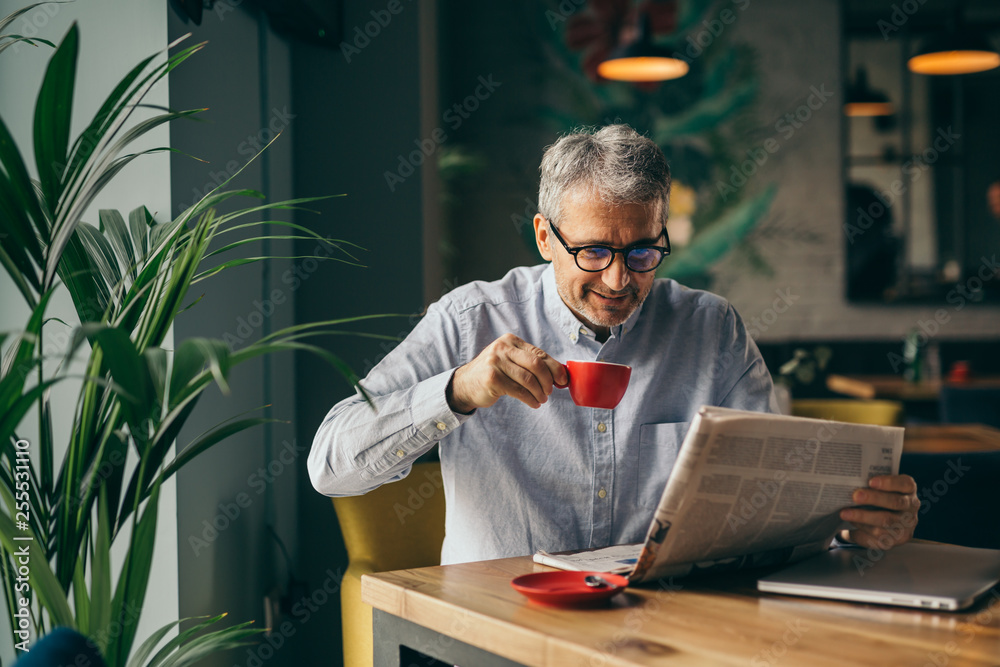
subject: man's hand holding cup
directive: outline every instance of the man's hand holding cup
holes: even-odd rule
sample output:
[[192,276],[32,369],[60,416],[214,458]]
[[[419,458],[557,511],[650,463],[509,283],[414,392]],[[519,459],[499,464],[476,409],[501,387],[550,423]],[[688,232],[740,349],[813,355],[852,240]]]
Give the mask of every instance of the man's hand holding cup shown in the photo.
[[508,333],[503,335],[488,346],[474,359],[456,370],[446,394],[449,405],[454,411],[467,414],[480,407],[490,407],[502,396],[511,396],[533,408],[538,408],[544,403],[556,384],[566,384],[569,380],[565,367],[542,350],[526,342],[513,334]]

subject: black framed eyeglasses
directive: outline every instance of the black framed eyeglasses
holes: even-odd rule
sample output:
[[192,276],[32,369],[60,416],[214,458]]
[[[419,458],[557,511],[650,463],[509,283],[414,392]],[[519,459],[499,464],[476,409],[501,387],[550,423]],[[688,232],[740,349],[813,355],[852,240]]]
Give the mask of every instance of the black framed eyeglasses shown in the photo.
[[620,249],[602,245],[589,245],[571,248],[562,237],[553,223],[549,220],[549,227],[567,252],[574,256],[577,266],[582,270],[588,272],[600,272],[605,270],[612,264],[615,254],[620,254],[624,256],[627,268],[632,271],[642,273],[654,270],[662,263],[664,257],[670,254],[670,244],[665,225],[661,233],[666,242],[666,247],[653,245],[637,244]]

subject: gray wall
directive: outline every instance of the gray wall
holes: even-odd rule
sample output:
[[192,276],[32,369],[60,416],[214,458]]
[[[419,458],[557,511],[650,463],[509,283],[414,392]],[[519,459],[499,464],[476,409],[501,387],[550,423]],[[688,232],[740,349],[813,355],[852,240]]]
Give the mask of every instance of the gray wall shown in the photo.
[[565,91],[553,85],[539,32],[548,28],[542,3],[532,0],[509,1],[502,6],[445,0],[441,4],[441,109],[446,110],[465,102],[478,86],[480,76],[500,85],[463,118],[452,111],[448,128],[450,147],[461,147],[481,160],[481,166],[474,172],[445,186],[460,199],[460,206],[446,207],[445,238],[457,250],[448,257],[446,272],[451,287],[478,279],[495,280],[515,266],[542,262],[533,243],[523,242],[530,237],[538,192],[538,168],[543,147],[555,141],[557,135],[541,117],[544,107]]
[[[175,123],[172,146],[208,163],[175,154],[171,163],[174,215],[241,169],[227,189],[254,188],[273,201],[292,197],[292,143],[296,121],[290,93],[290,51],[285,40],[274,35],[252,10],[221,2],[205,13],[201,27],[183,23],[172,10],[170,18],[171,40],[192,31],[186,45],[208,40],[208,46],[172,74],[171,107],[182,109],[209,107],[198,122]],[[288,545],[294,565],[297,542],[297,491],[300,456],[292,423],[259,426],[230,438],[195,460],[178,475],[178,534],[181,617],[229,612],[228,623],[255,620],[257,628],[265,626],[264,597],[273,591],[287,593],[288,569],[269,527]],[[204,295],[200,303],[177,318],[176,340],[199,336],[224,339],[234,351],[294,321],[293,296],[279,279],[291,262],[278,260],[231,268],[199,285],[190,298]],[[232,392],[228,397],[213,389],[205,394],[177,443],[182,446],[224,419],[250,411],[246,416],[269,416],[290,422],[294,419],[295,403],[291,354],[255,359],[236,368],[230,378]],[[236,256],[291,255],[291,242],[276,239],[259,241],[218,258],[220,262]],[[247,664],[252,656],[267,657],[269,648],[262,646],[207,658],[205,665]],[[282,647],[268,664],[298,665],[291,650]],[[225,242],[261,235],[265,230],[258,228],[243,233],[222,235]],[[258,147],[272,139],[277,131],[283,133],[263,155],[250,162]],[[256,199],[242,198],[222,210],[256,205]],[[271,226],[271,234],[284,234],[283,228]],[[239,221],[262,220],[260,214]]]
[[[293,47],[293,103],[297,114],[294,157],[296,195],[303,196],[342,192],[348,196],[320,204],[321,216],[298,216],[298,220],[324,235],[351,241],[367,249],[359,254],[365,269],[330,261],[302,266],[305,277],[295,293],[296,321],[306,322],[377,313],[419,313],[424,308],[422,207],[426,173],[419,168],[390,190],[385,173],[398,171],[400,154],[406,161],[419,142],[431,135],[421,123],[421,85],[433,85],[421,78],[420,12],[430,3],[402,2],[403,10],[348,63],[342,53],[299,44]],[[314,491],[303,473],[299,493],[302,576],[313,586],[325,580],[327,571],[341,572],[347,563],[331,502]],[[306,354],[296,358],[298,438],[309,443],[322,419],[335,402],[353,393],[350,387],[334,370]],[[311,620],[301,628],[302,641],[319,655],[329,655],[332,661],[340,659],[339,598],[319,607]],[[338,354],[362,375],[385,353],[381,342],[351,337],[335,337],[315,341]],[[356,28],[370,22],[373,5],[353,0],[344,4],[344,37],[353,41]],[[408,332],[408,316],[356,325],[352,329],[398,335]],[[313,244],[298,244],[297,252],[307,254]],[[424,118],[436,115],[424,109]]]

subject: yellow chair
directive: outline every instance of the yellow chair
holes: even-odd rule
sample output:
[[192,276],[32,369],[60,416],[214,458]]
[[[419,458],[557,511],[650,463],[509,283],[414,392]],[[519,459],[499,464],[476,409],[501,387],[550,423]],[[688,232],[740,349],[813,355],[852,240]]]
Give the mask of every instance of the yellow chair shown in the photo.
[[792,415],[797,416],[864,424],[885,425],[898,425],[902,423],[903,409],[902,403],[896,401],[876,400],[833,399],[796,399],[791,402]]
[[361,575],[369,573],[438,565],[444,536],[445,501],[439,461],[415,464],[409,476],[400,481],[384,485],[362,496],[336,498],[332,499],[347,551],[349,563],[341,585],[341,603],[344,664],[349,667],[370,666],[373,662],[373,631],[372,608],[361,601]]

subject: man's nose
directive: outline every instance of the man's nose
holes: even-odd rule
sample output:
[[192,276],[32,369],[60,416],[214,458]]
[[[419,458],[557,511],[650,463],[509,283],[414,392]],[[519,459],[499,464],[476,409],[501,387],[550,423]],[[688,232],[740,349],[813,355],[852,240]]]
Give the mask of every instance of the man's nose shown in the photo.
[[602,279],[606,286],[616,292],[623,291],[631,281],[630,273],[626,264],[624,255],[616,254],[612,262],[602,274]]

